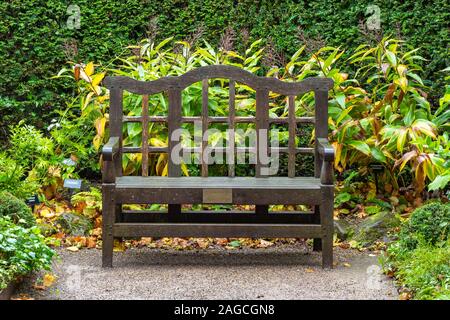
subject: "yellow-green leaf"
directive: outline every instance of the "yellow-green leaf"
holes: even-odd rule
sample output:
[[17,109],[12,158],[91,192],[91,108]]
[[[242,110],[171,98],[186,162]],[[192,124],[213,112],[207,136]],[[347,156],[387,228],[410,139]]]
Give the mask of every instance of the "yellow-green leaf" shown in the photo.
[[85,72],[87,76],[91,76],[94,72],[94,64],[93,62],[89,62],[84,69]]

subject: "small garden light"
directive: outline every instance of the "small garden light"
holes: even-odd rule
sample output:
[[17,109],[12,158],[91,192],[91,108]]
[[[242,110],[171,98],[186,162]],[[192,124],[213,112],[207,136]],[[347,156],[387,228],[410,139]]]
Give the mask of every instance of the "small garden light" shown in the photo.
[[376,189],[376,190],[377,195],[379,191],[378,186],[378,174],[384,171],[384,166],[379,164],[370,164],[370,166],[369,166],[372,171],[374,176]]

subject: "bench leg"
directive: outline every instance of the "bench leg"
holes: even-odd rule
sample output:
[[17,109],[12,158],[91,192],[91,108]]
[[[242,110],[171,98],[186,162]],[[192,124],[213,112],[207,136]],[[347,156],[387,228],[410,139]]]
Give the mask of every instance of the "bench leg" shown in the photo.
[[320,207],[321,222],[322,228],[322,268],[333,268],[333,186],[322,186],[322,199]]
[[[321,251],[322,249],[322,243],[321,238],[314,238],[313,241],[313,251]],[[312,221],[316,224],[320,224],[320,206],[316,206],[318,205],[314,206],[314,221]]]
[[322,251],[322,239],[320,238],[314,238],[313,241],[313,251]]
[[103,188],[102,219],[102,267],[112,267],[113,255],[114,238],[113,237],[113,225],[116,213],[116,206],[112,194],[112,190],[113,186],[103,185],[102,190]]

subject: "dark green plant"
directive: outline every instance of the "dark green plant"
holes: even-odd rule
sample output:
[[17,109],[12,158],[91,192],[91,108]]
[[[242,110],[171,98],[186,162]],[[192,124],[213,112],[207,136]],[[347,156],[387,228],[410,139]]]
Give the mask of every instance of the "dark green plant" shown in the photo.
[[34,226],[36,222],[31,210],[23,201],[17,198],[9,192],[5,191],[0,191],[0,218],[5,217],[10,217],[12,222],[28,227]]
[[[377,37],[379,33],[363,30],[364,23],[370,15],[367,0],[337,1],[319,0],[315,1],[271,0],[221,0],[163,0],[159,1],[139,0],[114,0],[106,2],[101,0],[79,0],[73,3],[80,7],[81,25],[79,29],[67,28],[69,2],[57,0],[0,1],[0,71],[0,121],[2,127],[25,117],[41,129],[54,115],[54,111],[63,107],[68,94],[72,94],[73,84],[69,81],[56,81],[48,80],[69,60],[106,62],[123,52],[124,46],[136,43],[145,37],[161,39],[171,36],[178,40],[190,38],[193,42],[200,35],[215,47],[226,43],[222,36],[228,27],[234,31],[234,50],[239,51],[257,38],[271,39],[278,60],[287,55],[292,55],[300,45],[306,44],[310,47],[319,42],[332,46],[341,46],[350,50]],[[377,0],[370,3],[380,8],[381,28],[385,34],[392,34],[405,40],[414,47],[421,47],[426,61],[425,78],[431,80],[425,84],[433,86],[432,97],[438,97],[442,91],[443,74],[436,72],[445,68],[448,55],[448,29],[446,23],[450,20],[447,0],[427,1]]]
[[450,203],[431,202],[415,210],[408,221],[402,226],[397,240],[389,244],[386,255],[381,260],[385,272],[393,273],[399,285],[403,286],[411,293],[414,299],[441,299],[448,300],[450,296]]
[[445,242],[448,238],[450,233],[450,203],[432,202],[416,209],[412,214],[405,226],[403,227],[399,237],[401,242],[406,248],[411,249],[415,248],[419,240],[435,245],[441,242]]
[[16,225],[8,218],[0,218],[0,290],[5,288],[9,282],[20,276],[28,274],[31,272],[43,269],[50,270],[52,259],[55,253],[44,242],[44,238],[40,233],[39,228],[35,226],[28,228]]
[[404,251],[400,254],[390,256],[388,260],[383,261],[385,269],[395,271],[395,275],[398,284],[407,289],[413,295],[413,299],[424,300],[450,300],[450,241],[441,247],[436,247],[421,241],[413,251]]

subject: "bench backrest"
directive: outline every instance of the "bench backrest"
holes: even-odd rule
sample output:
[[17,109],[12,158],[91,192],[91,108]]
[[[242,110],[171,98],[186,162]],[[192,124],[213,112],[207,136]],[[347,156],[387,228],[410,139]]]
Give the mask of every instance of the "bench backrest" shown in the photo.
[[[288,154],[288,177],[295,177],[295,161],[297,153],[306,154],[311,154],[315,156],[315,176],[319,177],[320,173],[319,156],[316,148],[300,148],[295,146],[295,138],[298,123],[313,123],[315,127],[315,138],[324,138],[328,137],[328,91],[332,88],[333,80],[326,78],[308,78],[300,82],[283,82],[276,78],[260,77],[242,69],[236,67],[224,65],[213,65],[198,68],[176,77],[166,77],[153,81],[139,81],[128,77],[118,76],[105,78],[103,82],[110,90],[110,111],[109,118],[110,136],[118,136],[122,140],[122,123],[129,122],[142,122],[142,148],[122,147],[115,165],[116,175],[122,176],[121,161],[122,153],[131,153],[142,152],[142,175],[148,175],[148,159],[149,153],[171,153],[173,149],[179,142],[172,139],[172,133],[180,127],[182,123],[191,123],[201,120],[203,133],[207,130],[209,123],[227,123],[229,129],[234,130],[236,123],[255,123],[256,133],[263,129],[269,130],[271,123],[287,123],[289,127],[289,134],[288,147],[279,147],[277,151]],[[229,117],[216,117],[208,116],[208,79],[229,79]],[[256,117],[237,117],[235,107],[235,83],[242,83],[256,91]],[[202,112],[200,117],[182,117],[182,90],[196,82],[202,82]],[[315,100],[315,117],[295,117],[295,96],[314,90]],[[148,126],[152,122],[167,123],[169,140],[168,147],[159,147],[149,146]],[[288,97],[288,117],[282,118],[269,118],[269,92],[274,92]],[[143,107],[141,116],[123,116],[123,94],[124,90],[136,94],[143,95]],[[148,96],[167,91],[168,99],[168,116],[149,116],[148,111]],[[168,175],[176,177],[181,175],[180,165],[174,163],[169,155]],[[260,158],[260,152],[256,151],[256,177],[264,176],[263,164]],[[208,165],[201,156],[202,176],[208,176]],[[234,136],[230,136],[228,148],[234,151],[229,153],[234,155],[235,147]],[[234,163],[229,163],[229,175],[234,176]],[[203,141],[200,152],[204,152],[207,147],[207,141]]]

